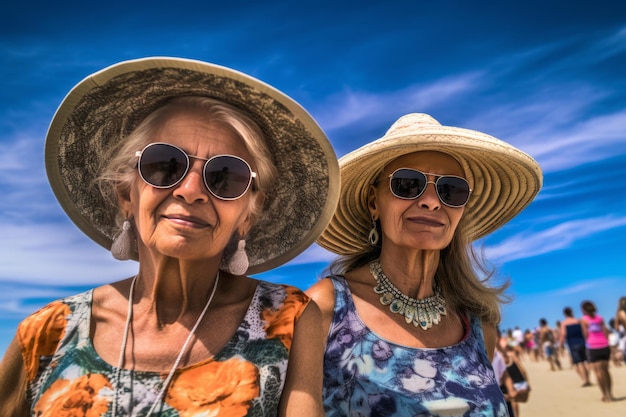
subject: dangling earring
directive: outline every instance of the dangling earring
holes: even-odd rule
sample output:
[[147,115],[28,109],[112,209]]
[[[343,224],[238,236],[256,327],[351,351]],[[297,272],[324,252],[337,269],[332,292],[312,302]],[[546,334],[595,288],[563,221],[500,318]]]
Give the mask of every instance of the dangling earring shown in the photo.
[[368,238],[370,245],[375,246],[378,244],[380,237],[377,227],[376,219],[372,219],[372,229],[370,230]]
[[246,243],[244,239],[240,239],[238,242],[237,249],[233,254],[229,260],[227,264],[229,272],[236,276],[240,276],[245,274],[249,266],[249,262],[247,254],[245,250]]
[[123,223],[121,232],[112,240],[111,253],[114,258],[118,260],[126,260],[133,259],[137,252],[137,246],[136,237],[130,221],[126,219]]

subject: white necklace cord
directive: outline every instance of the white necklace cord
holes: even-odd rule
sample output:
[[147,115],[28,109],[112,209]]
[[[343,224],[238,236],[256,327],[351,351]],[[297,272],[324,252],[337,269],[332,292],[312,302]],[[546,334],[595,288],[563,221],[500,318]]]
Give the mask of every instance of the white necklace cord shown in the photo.
[[[152,405],[146,417],[150,417],[155,409],[156,405],[160,403],[177,368],[185,353],[192,338],[195,333],[215,295],[219,280],[219,270],[211,293],[204,308],[190,332],[183,345],[174,364],[171,369],[162,386],[161,390]],[[132,317],[132,302],[135,282],[138,276],[135,276],[133,280],[129,294],[129,305],[126,323],[118,365],[116,372],[116,386],[119,386],[119,376],[123,363],[124,355],[126,348],[128,334]],[[115,417],[117,409],[117,390],[116,388],[113,403],[112,416]]]
[[185,353],[192,338],[210,305],[215,294],[219,280],[219,270],[218,270],[213,288],[211,293],[204,308],[189,334],[177,358],[166,379],[163,383],[162,388],[146,416],[147,417],[151,416],[157,404],[160,403],[165,393],[182,358]]
[[127,315],[125,327],[122,342],[120,354],[118,361],[118,364],[115,375],[115,381],[114,396],[112,408],[112,416],[115,417],[117,410],[117,388],[120,383],[120,376],[121,370],[125,356],[125,352],[127,344],[127,340],[131,321],[132,321],[132,308],[134,288],[137,278],[137,274],[133,278],[129,292]]

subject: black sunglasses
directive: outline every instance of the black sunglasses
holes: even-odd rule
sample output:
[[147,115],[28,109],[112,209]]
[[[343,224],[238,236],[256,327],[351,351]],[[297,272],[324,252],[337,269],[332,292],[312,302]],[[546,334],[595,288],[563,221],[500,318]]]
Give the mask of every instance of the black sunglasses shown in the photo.
[[207,159],[201,157],[190,155],[176,146],[165,143],[151,143],[141,151],[137,151],[136,155],[139,159],[137,167],[141,178],[148,184],[156,188],[170,188],[175,186],[183,180],[189,170],[190,164],[190,158],[198,159],[206,161],[203,168],[203,177],[205,186],[212,195],[223,200],[235,200],[243,196],[247,191],[256,175],[246,161],[239,157],[231,155],[217,155]]
[[[416,199],[422,195],[429,183],[434,184],[439,199],[444,205],[456,208],[466,206],[472,191],[467,180],[461,177],[449,175],[440,175],[429,173],[425,173],[417,170],[406,168],[399,168],[389,175],[390,181],[390,189],[393,195],[401,199]],[[428,181],[427,175],[432,175],[436,177],[435,181]]]

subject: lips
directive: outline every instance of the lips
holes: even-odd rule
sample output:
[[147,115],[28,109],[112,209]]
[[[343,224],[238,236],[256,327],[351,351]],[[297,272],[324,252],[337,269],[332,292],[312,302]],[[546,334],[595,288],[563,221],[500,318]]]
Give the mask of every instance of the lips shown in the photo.
[[175,223],[182,225],[194,227],[207,227],[211,226],[201,218],[189,215],[177,214],[168,214],[163,216],[163,218],[167,219]]
[[441,227],[445,224],[437,219],[431,218],[429,217],[419,216],[417,217],[411,217],[407,219],[409,221],[413,223],[429,226],[436,227]]

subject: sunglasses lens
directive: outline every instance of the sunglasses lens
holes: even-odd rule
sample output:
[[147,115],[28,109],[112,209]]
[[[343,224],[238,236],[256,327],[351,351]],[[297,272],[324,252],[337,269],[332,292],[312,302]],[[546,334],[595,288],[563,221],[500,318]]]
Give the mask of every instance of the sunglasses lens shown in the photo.
[[465,205],[469,199],[470,191],[468,182],[462,178],[450,176],[441,176],[437,182],[437,192],[442,202],[447,205],[453,207],[460,207]]
[[213,158],[207,162],[204,173],[206,185],[210,192],[214,194],[218,198],[230,200],[240,198],[248,189],[251,182],[251,170],[247,163],[243,160],[237,157],[222,155]]
[[138,166],[141,177],[149,184],[155,187],[164,188],[170,187],[176,184],[183,178],[187,171],[188,165],[188,160],[185,154],[179,149],[171,145],[159,143],[155,143],[148,146],[142,151]]
[[409,169],[399,169],[393,173],[390,182],[390,187],[392,192],[396,197],[404,199],[412,199],[416,198],[423,193],[424,190],[427,183],[427,178],[422,172]]

